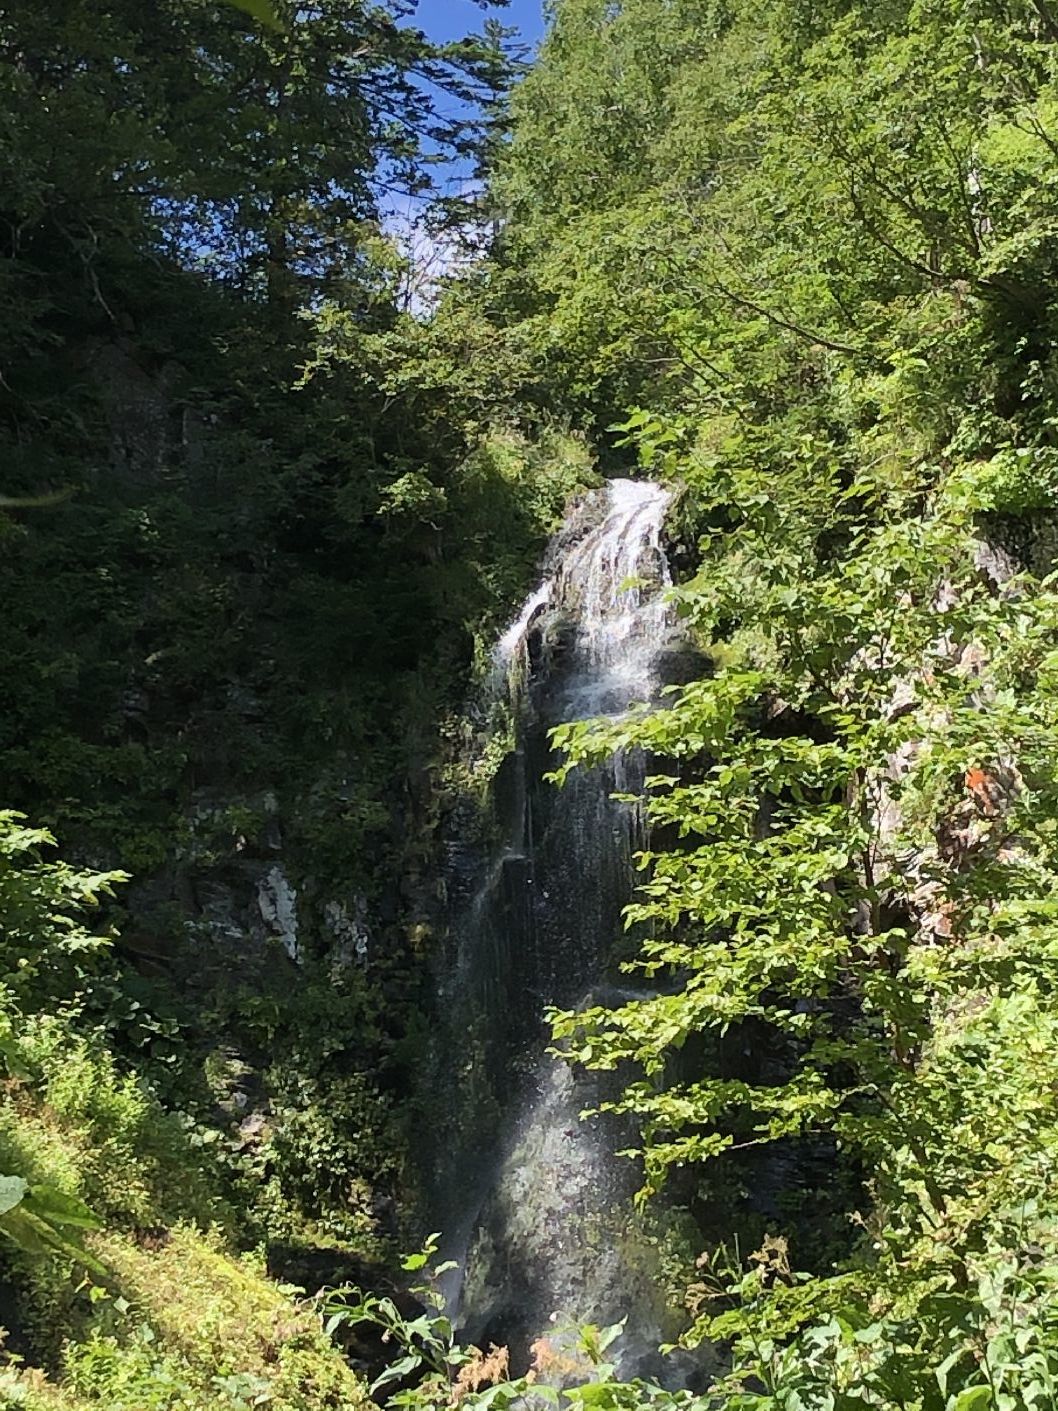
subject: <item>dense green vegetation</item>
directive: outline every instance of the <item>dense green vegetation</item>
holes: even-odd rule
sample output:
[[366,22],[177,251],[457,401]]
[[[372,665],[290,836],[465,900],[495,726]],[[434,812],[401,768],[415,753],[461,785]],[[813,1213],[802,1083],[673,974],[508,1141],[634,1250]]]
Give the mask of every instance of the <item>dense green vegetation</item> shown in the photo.
[[[656,760],[648,807],[658,841],[628,921],[646,936],[635,972],[669,981],[654,998],[555,1019],[556,1034],[578,1060],[605,1069],[630,1059],[642,1074],[619,1104],[642,1118],[647,1197],[677,1171],[684,1194],[766,1179],[771,1145],[816,1177],[801,1192],[833,1225],[827,1240],[803,1213],[768,1222],[759,1254],[710,1249],[687,1338],[729,1341],[734,1362],[704,1399],[710,1406],[1050,1407],[1056,1395],[1053,895],[1056,815],[1054,497],[1055,28],[1048,6],[982,3],[857,5],[714,6],[570,1],[560,7],[542,61],[522,87],[504,192],[513,216],[501,255],[523,284],[540,352],[599,426],[616,423],[644,467],[679,481],[690,570],[678,602],[713,669],[658,712],[604,731],[565,732],[573,765],[621,744],[643,744]],[[863,1186],[834,1208],[840,1169]],[[770,1063],[734,1061],[746,1046]]]
[[[0,676],[0,841],[0,1177],[0,1315],[8,1350],[62,1383],[61,1404],[172,1408],[355,1405],[361,1393],[314,1318],[262,1280],[264,1272],[309,1290],[336,1278],[379,1278],[415,1209],[417,1172],[407,1159],[405,1103],[422,1049],[434,807],[428,773],[441,722],[463,698],[477,643],[519,594],[586,458],[571,438],[533,444],[512,425],[486,436],[472,407],[437,384],[404,383],[396,349],[418,325],[406,306],[413,275],[382,226],[384,208],[431,189],[434,163],[456,155],[484,162],[496,134],[487,119],[512,70],[501,30],[438,47],[408,23],[408,6],[332,0],[304,8],[187,0],[147,5],[76,2],[0,6],[0,298],[6,345],[0,388]],[[310,313],[327,308],[350,320],[355,353],[327,361]],[[0,1397],[49,1405],[61,1393],[6,1372]]]
[[[366,1395],[309,1312],[267,1280],[374,1284],[375,1296],[331,1298],[330,1331],[373,1320],[407,1348],[405,1400],[503,1405],[540,1393],[493,1356],[455,1350],[443,1318],[411,1320],[379,1296],[415,1205],[408,1100],[422,1055],[439,769],[481,643],[521,592],[567,496],[600,465],[669,478],[680,490],[671,530],[680,614],[709,669],[650,714],[559,732],[571,769],[623,745],[650,751],[653,838],[629,917],[645,999],[552,1019],[571,1061],[637,1074],[618,1105],[641,1121],[645,1201],[663,1188],[701,1224],[702,1261],[687,1274],[687,1347],[717,1346],[720,1371],[693,1394],[616,1383],[597,1329],[563,1367],[583,1405],[1010,1411],[1058,1406],[1058,951],[1058,586],[1056,582],[1058,251],[1058,16],[1044,0],[778,0],[558,0],[540,57],[497,118],[509,73],[500,35],[440,50],[394,20],[401,7],[332,0],[290,14],[180,0],[149,7],[78,0],[0,9],[1,299],[8,353],[0,380],[3,805],[0,833],[0,1320],[34,1370],[0,1370],[0,1401],[40,1408],[355,1407]],[[406,272],[380,220],[380,192],[426,182],[438,143],[476,159],[485,182],[475,209],[447,216],[491,233],[488,251],[450,279],[436,308],[407,308]],[[481,127],[436,116],[438,87],[495,119]],[[299,966],[280,947],[289,888],[296,890]],[[784,1199],[768,1211],[744,1193],[782,1178]]]

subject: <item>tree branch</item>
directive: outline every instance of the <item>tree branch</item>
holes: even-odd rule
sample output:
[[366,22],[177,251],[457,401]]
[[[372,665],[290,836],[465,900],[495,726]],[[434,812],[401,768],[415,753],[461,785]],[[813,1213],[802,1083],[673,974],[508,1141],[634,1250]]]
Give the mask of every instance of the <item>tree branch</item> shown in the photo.
[[736,304],[752,311],[763,317],[768,321],[812,343],[832,351],[858,357],[863,357],[880,364],[884,362],[866,350],[828,338],[823,335],[804,328],[777,315],[743,295],[739,295],[714,279],[711,287]]

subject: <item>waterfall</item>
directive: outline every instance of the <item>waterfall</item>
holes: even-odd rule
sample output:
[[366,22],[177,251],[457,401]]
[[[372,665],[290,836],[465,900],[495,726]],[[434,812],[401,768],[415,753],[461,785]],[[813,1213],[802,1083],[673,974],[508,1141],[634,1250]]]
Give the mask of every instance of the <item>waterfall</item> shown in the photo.
[[664,1334],[665,1304],[657,1289],[655,1254],[638,1232],[630,1201],[638,1178],[634,1164],[613,1154],[632,1135],[598,1119],[580,1121],[580,1112],[600,1097],[602,1077],[577,1073],[548,1056],[544,1006],[621,1001],[614,974],[624,906],[631,893],[634,854],[644,841],[638,807],[614,800],[613,793],[639,791],[645,764],[638,755],[620,755],[605,766],[575,771],[561,790],[544,779],[556,762],[547,737],[558,722],[620,714],[658,695],[666,656],[675,644],[675,621],[663,590],[671,583],[661,535],[670,493],[656,484],[615,479],[582,499],[549,547],[541,582],[495,647],[491,691],[513,716],[512,746],[493,779],[490,846],[476,849],[457,838],[450,870],[450,947],[442,997],[446,1054],[444,1151],[438,1153],[437,1223],[447,1230],[446,1252],[462,1269],[448,1289],[451,1310],[469,1341],[506,1343],[524,1364],[532,1341],[572,1323],[629,1320],[624,1369],[642,1369]]

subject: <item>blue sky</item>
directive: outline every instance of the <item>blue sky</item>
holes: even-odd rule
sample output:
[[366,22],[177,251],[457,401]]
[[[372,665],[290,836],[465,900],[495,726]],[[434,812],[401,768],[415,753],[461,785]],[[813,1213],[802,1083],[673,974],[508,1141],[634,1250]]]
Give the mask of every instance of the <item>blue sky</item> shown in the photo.
[[[506,6],[484,9],[472,0],[418,0],[417,8],[405,18],[404,23],[421,29],[432,39],[441,42],[460,38],[471,32],[480,32],[486,18],[493,15],[506,26],[520,31],[515,38],[532,51],[544,35],[543,0],[510,0]],[[425,204],[421,198],[412,197],[405,200],[398,199],[384,206],[384,221],[391,231],[407,236],[416,247],[422,242],[425,248],[422,258],[430,259],[432,239],[417,226]],[[453,193],[471,186],[470,165],[457,159],[434,171],[435,179]],[[452,115],[459,114],[459,105],[449,101],[441,103],[442,110]]]
[[[472,30],[480,29],[483,16],[482,10],[470,0],[420,0],[414,20],[431,37],[439,40],[454,39]],[[492,12],[505,24],[518,27],[525,42],[536,43],[543,34],[542,0],[512,0],[507,7]]]
[[[472,0],[418,0],[416,8],[405,18],[404,23],[422,29],[430,38],[440,42],[460,38],[469,33],[481,31],[486,18],[493,16],[508,28],[516,28],[519,32],[513,41],[522,43],[532,51],[544,35],[543,0],[509,0],[508,4],[483,9]],[[453,161],[441,172],[434,173],[457,188],[465,183],[469,172],[468,163]],[[460,104],[442,100],[441,111],[451,115],[459,115]],[[413,200],[402,218],[410,220],[419,203]]]

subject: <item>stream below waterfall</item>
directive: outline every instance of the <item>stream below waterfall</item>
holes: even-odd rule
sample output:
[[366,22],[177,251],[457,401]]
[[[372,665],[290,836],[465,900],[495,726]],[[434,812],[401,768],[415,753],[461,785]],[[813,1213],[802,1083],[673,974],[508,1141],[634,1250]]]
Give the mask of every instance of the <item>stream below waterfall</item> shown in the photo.
[[547,551],[541,583],[494,649],[490,707],[503,713],[511,743],[492,781],[488,843],[455,834],[449,844],[449,950],[441,997],[444,1054],[438,1108],[446,1114],[445,1139],[437,1160],[436,1223],[447,1233],[443,1253],[459,1265],[447,1289],[450,1310],[466,1341],[509,1345],[514,1367],[527,1362],[533,1341],[586,1321],[603,1325],[629,1318],[617,1355],[623,1373],[650,1372],[658,1345],[671,1330],[657,1275],[657,1255],[631,1205],[640,1177],[635,1163],[614,1153],[634,1135],[612,1119],[581,1120],[581,1112],[613,1089],[614,1075],[583,1074],[548,1056],[545,1006],[619,1003],[629,995],[615,978],[623,909],[633,889],[634,854],[645,842],[639,808],[612,796],[641,790],[645,763],[639,755],[619,754],[603,767],[575,771],[561,789],[544,778],[557,762],[547,737],[559,722],[621,713],[656,698],[678,649],[676,622],[664,591],[671,581],[661,536],[670,492],[653,483],[613,479],[578,502]]

